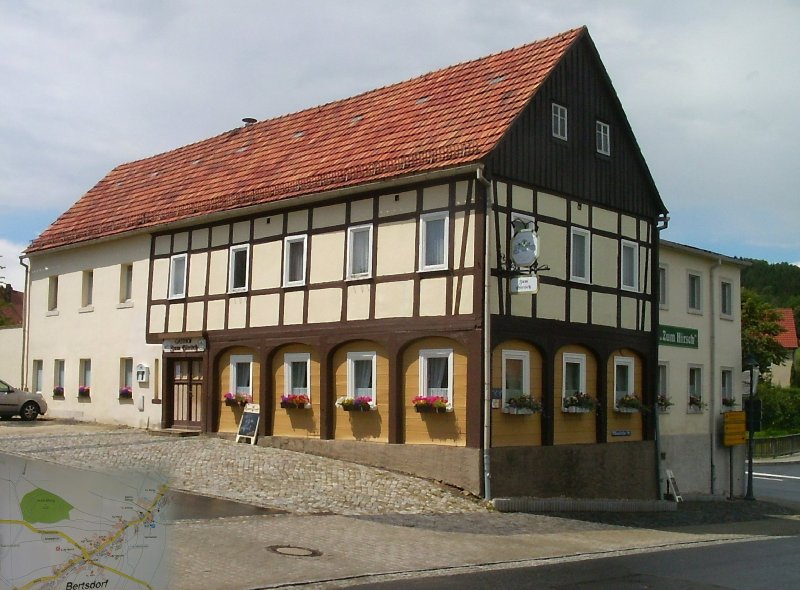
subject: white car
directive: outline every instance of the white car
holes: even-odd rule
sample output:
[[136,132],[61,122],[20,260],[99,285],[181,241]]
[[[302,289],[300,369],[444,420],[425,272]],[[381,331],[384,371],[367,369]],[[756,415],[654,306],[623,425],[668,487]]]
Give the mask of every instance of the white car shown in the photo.
[[47,403],[41,393],[32,393],[16,388],[1,380],[0,381],[0,419],[7,419],[18,414],[23,421],[31,421],[36,419],[38,415],[43,414],[47,411]]

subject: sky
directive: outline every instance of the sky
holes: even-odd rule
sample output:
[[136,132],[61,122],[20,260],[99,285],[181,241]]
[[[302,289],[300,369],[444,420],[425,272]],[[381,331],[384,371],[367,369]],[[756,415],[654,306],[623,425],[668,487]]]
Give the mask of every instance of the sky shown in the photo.
[[587,25],[671,217],[663,238],[729,255],[800,264],[800,202],[796,182],[800,161],[800,65],[796,41],[800,2],[793,0],[758,3],[741,1],[523,0],[349,0],[341,2],[301,0],[140,0],[133,2],[98,0],[21,0],[0,3],[0,264],[0,279],[22,291],[25,271],[17,260],[26,245],[115,166],[207,138],[241,125],[242,117],[266,119],[335,100]]

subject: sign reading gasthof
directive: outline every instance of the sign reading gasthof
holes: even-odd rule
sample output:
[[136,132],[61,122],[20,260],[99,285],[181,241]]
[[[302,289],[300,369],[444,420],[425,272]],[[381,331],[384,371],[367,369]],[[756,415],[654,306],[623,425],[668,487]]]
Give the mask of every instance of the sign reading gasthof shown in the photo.
[[665,325],[660,325],[658,334],[659,340],[659,345],[663,345],[698,349],[699,344],[699,337],[698,330],[694,329]]

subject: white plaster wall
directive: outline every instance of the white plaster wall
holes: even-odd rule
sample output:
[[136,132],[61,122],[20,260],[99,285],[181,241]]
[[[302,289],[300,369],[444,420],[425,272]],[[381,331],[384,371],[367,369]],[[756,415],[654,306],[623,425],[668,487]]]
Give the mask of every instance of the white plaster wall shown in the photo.
[[[151,403],[161,376],[153,372],[156,361],[161,359],[161,346],[145,344],[145,335],[150,243],[150,236],[140,236],[56,253],[35,255],[30,260],[31,267],[28,382],[33,359],[43,360],[44,384],[54,384],[54,359],[65,359],[65,394],[63,400],[53,400],[52,386],[43,392],[48,399],[49,415],[99,422],[124,424],[136,427],[157,426],[161,418],[161,405]],[[132,357],[134,365],[145,362],[151,369],[150,380],[145,384],[133,383],[134,403],[122,403],[117,399],[120,382],[120,358]],[[77,398],[80,359],[92,359],[91,403],[80,403]],[[80,313],[81,275],[84,270],[94,270],[93,311]],[[133,263],[132,301],[126,305],[119,303],[120,265]],[[59,297],[57,314],[47,313],[48,278],[54,275],[59,275]],[[143,410],[138,410],[138,402],[143,399]]]
[[15,327],[7,326],[5,327],[0,327],[0,354],[0,378],[12,385],[18,387],[22,385],[22,360],[23,332],[22,327]]

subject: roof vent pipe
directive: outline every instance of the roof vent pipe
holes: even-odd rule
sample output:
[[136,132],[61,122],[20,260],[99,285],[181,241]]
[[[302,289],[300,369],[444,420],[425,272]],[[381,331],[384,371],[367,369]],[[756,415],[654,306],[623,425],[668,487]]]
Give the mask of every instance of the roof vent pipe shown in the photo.
[[257,122],[257,119],[249,117],[246,117],[241,120],[245,123],[245,126],[249,126]]

